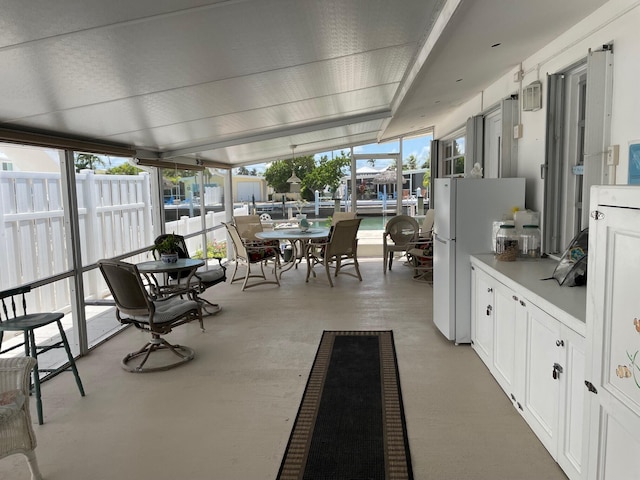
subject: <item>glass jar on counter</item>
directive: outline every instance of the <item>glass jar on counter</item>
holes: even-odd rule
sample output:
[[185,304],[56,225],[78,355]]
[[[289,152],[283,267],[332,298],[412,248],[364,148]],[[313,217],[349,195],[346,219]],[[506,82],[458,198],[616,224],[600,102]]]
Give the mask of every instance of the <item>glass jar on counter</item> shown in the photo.
[[503,224],[500,227],[496,236],[496,259],[502,261],[515,261],[518,255],[519,247],[518,249],[519,237],[514,225]]
[[539,258],[541,253],[541,235],[539,227],[536,225],[523,225],[522,232],[521,230],[519,241],[520,256],[530,258]]

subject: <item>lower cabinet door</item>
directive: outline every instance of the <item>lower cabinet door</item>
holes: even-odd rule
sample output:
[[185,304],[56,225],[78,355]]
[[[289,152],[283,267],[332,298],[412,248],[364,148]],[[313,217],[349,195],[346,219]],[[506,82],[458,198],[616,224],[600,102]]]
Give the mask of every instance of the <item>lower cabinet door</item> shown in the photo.
[[493,312],[494,296],[494,284],[497,282],[477,267],[472,270],[472,347],[490,370],[492,369],[493,355],[493,332],[494,316]]
[[570,479],[579,479],[584,478],[583,458],[584,436],[585,430],[584,425],[585,415],[585,397],[587,393],[585,386],[585,338],[568,328],[563,326],[561,330],[561,335],[559,348],[563,353],[566,363],[561,384],[560,401],[560,419],[557,461]]
[[523,402],[523,415],[530,426],[553,457],[557,460],[558,432],[558,418],[560,383],[565,366],[560,363],[562,354],[556,344],[560,337],[560,325],[557,320],[534,305],[526,305],[527,331],[528,342],[525,360],[526,364],[524,397]]
[[499,384],[512,399],[515,395],[516,367],[516,347],[517,343],[516,334],[516,309],[518,297],[508,288],[501,284],[497,284],[495,288],[495,296],[494,301],[495,305],[494,340],[494,353],[493,357],[494,369],[494,375]]

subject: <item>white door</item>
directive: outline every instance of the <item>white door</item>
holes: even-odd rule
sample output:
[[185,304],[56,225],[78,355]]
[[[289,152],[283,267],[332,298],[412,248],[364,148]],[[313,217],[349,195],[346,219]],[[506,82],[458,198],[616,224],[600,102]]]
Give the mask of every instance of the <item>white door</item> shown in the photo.
[[485,116],[484,123],[484,178],[500,178],[501,145],[502,127],[502,119],[501,110],[497,110]]
[[590,235],[595,235],[595,252],[588,252],[590,256],[588,294],[588,322],[592,321],[591,370],[587,375],[587,380],[592,386],[587,394],[590,416],[591,440],[588,446],[588,479],[628,480],[640,478],[640,299],[638,287],[640,268],[640,209],[599,206],[591,215],[600,218],[590,222]]
[[238,201],[249,202],[253,200],[258,201],[262,201],[261,190],[261,186],[259,181],[254,182],[238,182],[237,187],[237,197]]

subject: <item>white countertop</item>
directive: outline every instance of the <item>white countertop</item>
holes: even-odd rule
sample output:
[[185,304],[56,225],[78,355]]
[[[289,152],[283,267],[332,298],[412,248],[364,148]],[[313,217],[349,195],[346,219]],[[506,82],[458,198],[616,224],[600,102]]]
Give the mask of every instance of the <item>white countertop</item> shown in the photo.
[[551,277],[557,264],[557,260],[547,259],[519,259],[514,262],[497,261],[493,254],[477,254],[471,256],[471,263],[490,274],[503,284],[525,296],[528,300],[560,321],[573,330],[582,335],[586,335],[586,286],[572,287],[560,286],[555,279],[541,280]]

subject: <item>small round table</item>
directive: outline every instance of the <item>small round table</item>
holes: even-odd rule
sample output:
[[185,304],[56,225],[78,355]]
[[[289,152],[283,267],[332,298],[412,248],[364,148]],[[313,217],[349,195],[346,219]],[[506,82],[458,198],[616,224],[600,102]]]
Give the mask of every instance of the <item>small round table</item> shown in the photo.
[[310,240],[315,240],[328,237],[330,230],[329,228],[310,228],[304,232],[298,228],[289,229],[283,228],[281,229],[275,229],[271,231],[255,232],[256,238],[264,240],[288,240],[292,246],[292,254],[291,259],[286,266],[282,267],[280,271],[280,279],[284,272],[290,270],[295,265],[299,255],[303,252],[298,252],[298,244],[305,244]]
[[[173,263],[167,263],[160,260],[156,260],[143,262],[136,265],[140,273],[144,275],[147,279],[155,295],[160,296],[175,294],[184,294],[193,295],[194,291],[194,287],[191,283],[191,278],[195,273],[198,268],[204,265],[204,260],[193,259],[189,258],[186,259],[182,258]],[[184,278],[184,282],[179,282],[175,284],[168,284],[167,277],[172,273],[177,274],[179,279]],[[156,277],[155,274],[163,274],[164,279],[162,286]]]

